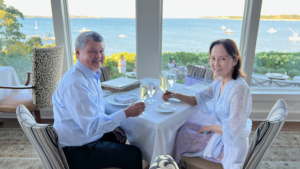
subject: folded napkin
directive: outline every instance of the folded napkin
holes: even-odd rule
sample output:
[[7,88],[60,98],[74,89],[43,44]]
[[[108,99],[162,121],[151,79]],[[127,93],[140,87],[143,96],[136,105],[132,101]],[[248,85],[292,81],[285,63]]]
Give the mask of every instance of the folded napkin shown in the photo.
[[132,103],[138,100],[138,97],[136,96],[131,95],[127,94],[121,94],[123,95],[119,95],[115,97],[114,98],[114,99],[116,102],[125,104]]

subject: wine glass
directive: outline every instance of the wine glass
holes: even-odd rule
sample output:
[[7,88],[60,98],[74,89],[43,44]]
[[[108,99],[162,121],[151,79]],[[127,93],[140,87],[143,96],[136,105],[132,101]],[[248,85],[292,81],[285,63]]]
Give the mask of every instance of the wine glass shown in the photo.
[[170,91],[172,89],[175,82],[176,82],[177,78],[176,74],[172,73],[169,73],[168,76],[168,81],[171,87]]
[[[165,93],[168,87],[168,79],[166,73],[160,73],[159,76],[160,88],[163,92],[164,93]],[[164,102],[161,106],[165,108],[171,105],[169,104],[171,103],[166,102]]]
[[[141,83],[140,88],[140,100],[141,98],[142,102],[146,102],[145,101],[147,98],[148,87],[146,83]],[[144,112],[141,114],[145,115],[147,113]]]
[[156,91],[156,85],[154,81],[149,81],[148,84],[147,88],[148,86],[148,94],[150,99],[146,101],[150,104],[154,104],[152,103],[157,102],[153,99],[152,98],[153,96]]

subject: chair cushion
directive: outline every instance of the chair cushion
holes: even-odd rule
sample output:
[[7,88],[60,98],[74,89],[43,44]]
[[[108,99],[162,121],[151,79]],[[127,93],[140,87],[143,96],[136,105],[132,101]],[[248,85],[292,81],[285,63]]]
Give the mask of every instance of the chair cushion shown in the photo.
[[242,168],[249,169],[256,168],[259,164],[265,153],[272,143],[274,139],[280,131],[285,121],[287,114],[287,106],[284,100],[280,99],[276,103],[271,110],[266,120],[262,122],[261,123],[256,130],[251,143],[249,147],[249,149],[245,159]]
[[209,161],[199,157],[187,157],[183,156],[181,159],[181,166],[182,166],[188,169],[223,169],[223,168],[222,164]]
[[33,111],[36,110],[36,106],[33,104],[32,95],[32,90],[30,89],[20,89],[15,91],[9,95],[5,96],[4,98],[0,99],[0,112],[16,112],[16,109],[18,105],[23,104],[29,111]]
[[109,66],[104,66],[100,68],[100,69],[102,73],[100,76],[100,81],[102,82],[107,81],[111,79],[111,67]]
[[61,44],[55,47],[45,48],[34,48],[32,56],[32,86],[36,86],[32,93],[33,101],[37,108],[37,111],[50,106],[52,104],[52,96],[56,90],[56,87],[61,78],[63,62],[64,54],[64,46]]
[[48,124],[40,124],[36,123],[33,117],[29,111],[28,111],[24,105],[19,105],[17,108],[16,115],[17,113],[17,118],[23,130],[30,141],[37,152],[45,168],[69,168],[64,154],[59,142],[59,141],[55,128]]
[[172,157],[168,155],[160,155],[156,157],[155,162],[151,165],[149,169],[166,169],[164,168],[169,169],[178,169],[178,167],[176,163]]

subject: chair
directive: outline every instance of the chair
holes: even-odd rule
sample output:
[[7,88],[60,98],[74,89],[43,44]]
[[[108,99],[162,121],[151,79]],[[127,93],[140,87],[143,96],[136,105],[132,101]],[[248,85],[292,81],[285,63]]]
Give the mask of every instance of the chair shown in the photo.
[[38,154],[42,162],[44,167],[47,169],[69,169],[66,158],[62,149],[59,142],[58,136],[54,127],[48,124],[38,124],[33,117],[26,107],[23,105],[19,105],[16,110],[17,118],[21,127]]
[[205,74],[204,80],[204,84],[209,83],[209,84],[213,82],[214,78],[213,80],[213,74],[214,76],[213,70],[210,68],[204,68],[206,69]]
[[107,81],[111,79],[111,68],[108,64],[107,66],[104,66],[100,68],[100,69],[102,73],[100,76],[100,81],[102,82]]
[[258,77],[254,75],[256,74],[253,74],[252,79],[252,87],[270,87],[271,83],[271,80],[266,77]]
[[155,162],[151,165],[149,169],[179,169],[176,163],[172,157],[168,155],[158,155],[160,156],[156,157]]
[[286,80],[274,80],[273,78],[272,82],[271,87],[282,87],[280,88],[284,87],[288,88],[292,87],[296,86],[295,85],[294,81]]
[[[274,139],[280,131],[285,121],[287,114],[287,106],[284,100],[280,99],[275,104],[271,110],[266,120],[262,121],[256,130],[251,143],[248,150],[247,154],[242,166],[242,169],[253,169],[257,168],[262,158]],[[221,164],[212,162],[198,157],[181,157],[181,166],[187,169],[212,169],[210,168],[217,169],[221,169],[223,168]]]
[[37,122],[39,123],[41,122],[40,111],[42,109],[48,107],[52,104],[52,96],[56,89],[57,84],[61,78],[63,59],[64,53],[64,49],[63,45],[59,45],[52,48],[33,48],[32,65],[32,85],[30,85],[30,76],[31,72],[28,72],[28,77],[25,86],[0,86],[0,89],[19,89],[6,96],[0,99],[0,112],[15,112],[18,105],[23,104],[30,112],[34,112],[35,117]]
[[294,82],[294,86],[296,87],[300,87],[300,76],[294,76],[293,80]]
[[[21,127],[38,154],[43,164],[46,169],[69,169],[69,167],[65,156],[61,146],[60,145],[58,136],[56,131],[54,127],[48,124],[40,124],[36,123],[36,122],[32,115],[24,105],[19,105],[16,110],[17,118]],[[101,168],[104,169],[120,169],[115,167],[111,167],[109,168]]]

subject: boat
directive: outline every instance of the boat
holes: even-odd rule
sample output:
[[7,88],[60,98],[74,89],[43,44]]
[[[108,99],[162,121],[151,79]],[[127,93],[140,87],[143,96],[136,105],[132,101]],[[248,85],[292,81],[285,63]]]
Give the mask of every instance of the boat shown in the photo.
[[234,32],[230,29],[228,29],[224,32],[228,34],[230,34]]
[[35,23],[35,29],[38,29],[37,22],[36,20]]
[[271,28],[266,32],[271,33],[276,33],[278,31],[273,28]]
[[294,36],[290,36],[289,39],[291,41],[300,41],[300,36],[298,36],[298,30],[297,32],[293,31],[290,27],[289,29],[293,32],[292,35]]
[[227,28],[223,25],[221,28],[223,30]]
[[85,32],[89,32],[90,30],[85,28],[84,26],[81,30],[78,31],[82,33]]
[[128,36],[124,34],[120,34],[119,37],[122,38],[126,38]]
[[48,41],[49,40],[55,40],[55,37],[45,37],[44,40]]

